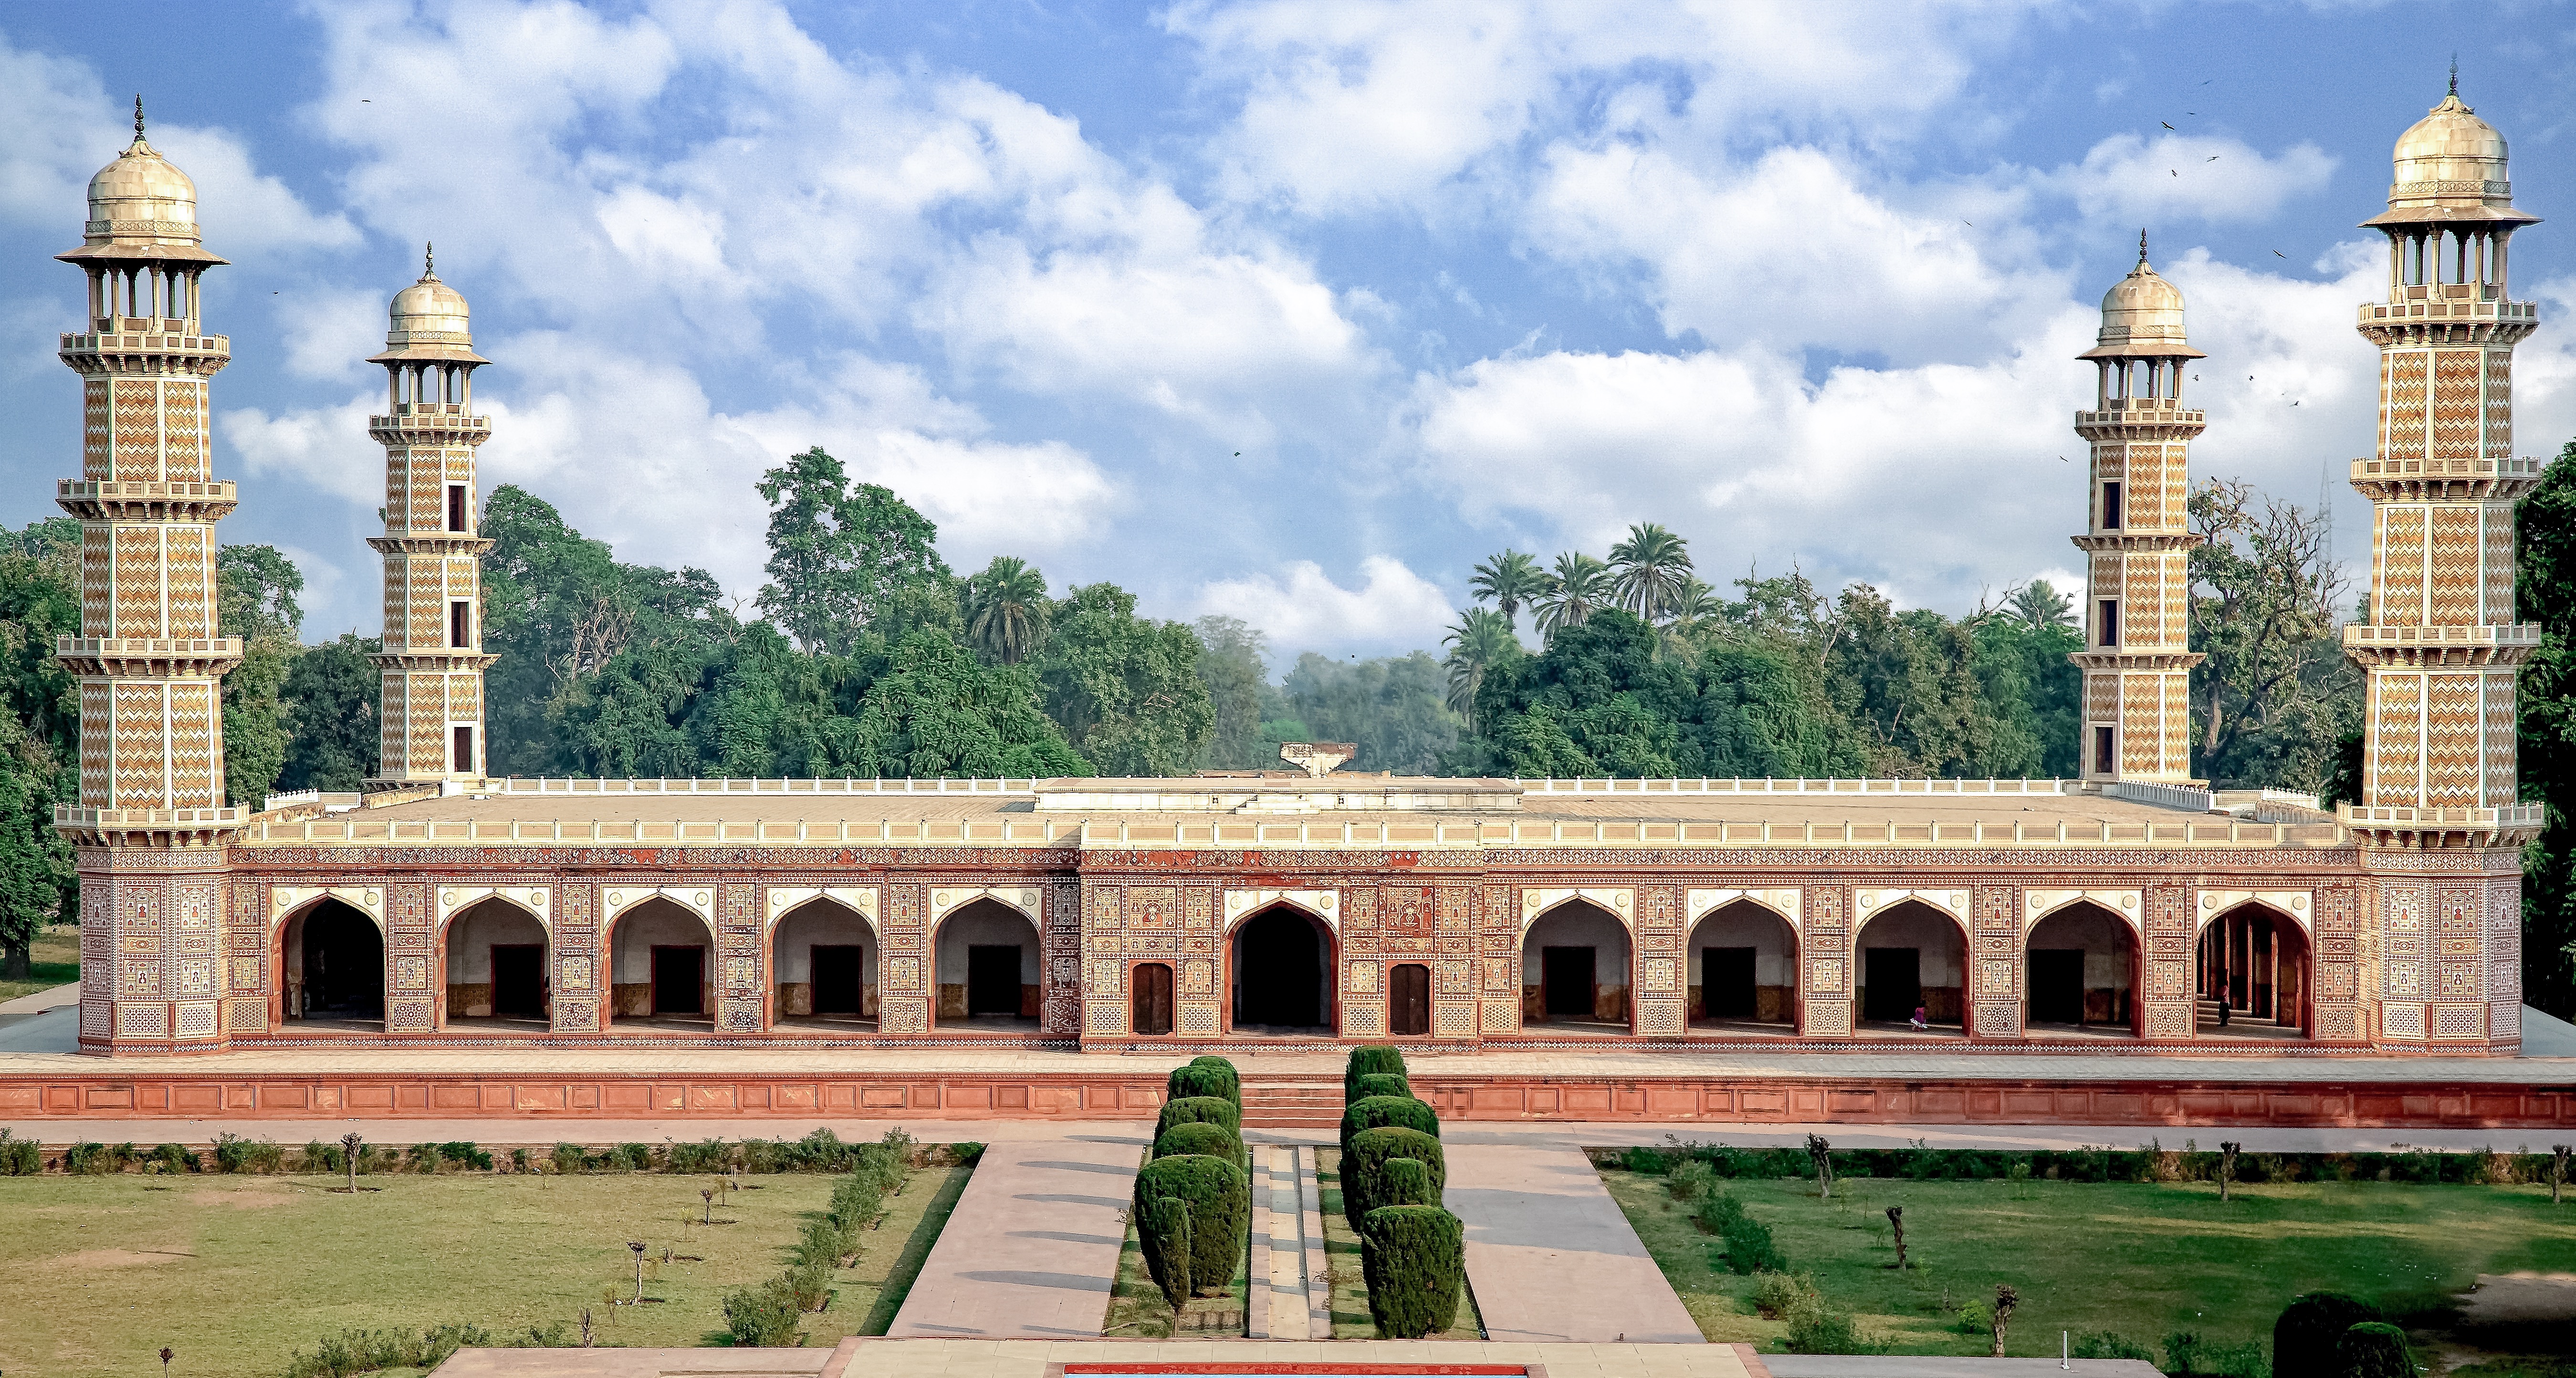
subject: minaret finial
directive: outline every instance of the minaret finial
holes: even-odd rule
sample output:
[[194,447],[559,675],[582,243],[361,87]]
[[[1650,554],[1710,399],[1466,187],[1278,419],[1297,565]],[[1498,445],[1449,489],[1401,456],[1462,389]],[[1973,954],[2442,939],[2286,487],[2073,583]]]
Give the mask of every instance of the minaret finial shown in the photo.
[[134,123],[135,137],[138,142],[144,140],[145,121],[142,96],[138,93],[135,98],[134,109]]
[[2458,58],[2455,50],[2451,60],[2449,74],[2449,95],[2455,99],[2457,94]]
[[425,241],[424,277],[434,277],[434,242]]
[[2138,264],[2139,268],[2146,268],[2148,261],[2148,233],[2146,229],[2142,228],[2139,241],[2139,253]]

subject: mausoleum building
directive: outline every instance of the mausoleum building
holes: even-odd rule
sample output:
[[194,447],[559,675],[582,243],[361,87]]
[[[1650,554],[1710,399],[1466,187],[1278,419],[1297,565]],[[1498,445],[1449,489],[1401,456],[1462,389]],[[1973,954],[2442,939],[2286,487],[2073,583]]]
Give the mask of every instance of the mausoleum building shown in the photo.
[[2341,1053],[2510,1053],[2519,1046],[2519,848],[2541,824],[2514,789],[2514,675],[2537,630],[2513,623],[2513,504],[2540,469],[2511,451],[2510,354],[2536,315],[2506,294],[2506,242],[2533,218],[2512,208],[2502,139],[2453,95],[2400,140],[2388,208],[2389,292],[2359,322],[2382,353],[2379,443],[2352,479],[2374,501],[2371,619],[2344,634],[2370,679],[2364,798],[2328,813],[2303,796],[2213,793],[2190,770],[2187,446],[2207,422],[2184,398],[2191,361],[2181,293],[2141,260],[2105,299],[2093,396],[2074,422],[2091,447],[2078,543],[2088,558],[2082,768],[2077,780],[1513,780],[1338,774],[1319,750],[1297,771],[1160,780],[522,780],[485,773],[475,454],[490,427],[471,407],[475,354],[466,299],[428,270],[391,305],[387,410],[368,426],[386,462],[383,765],[362,793],[225,805],[218,683],[240,652],[213,624],[213,525],[236,499],[208,470],[206,389],[230,348],[200,324],[194,187],[141,137],[93,180],[82,248],[88,316],[60,353],[83,380],[83,472],[58,497],[83,524],[83,633],[58,648],[81,685],[81,801],[58,816],[82,871],[81,1048],[101,1054],[180,1054],[272,1046],[679,1046],[897,1048],[966,1043],[1116,1049],[1385,1039],[1473,1047],[2060,1050],[2281,1057]]

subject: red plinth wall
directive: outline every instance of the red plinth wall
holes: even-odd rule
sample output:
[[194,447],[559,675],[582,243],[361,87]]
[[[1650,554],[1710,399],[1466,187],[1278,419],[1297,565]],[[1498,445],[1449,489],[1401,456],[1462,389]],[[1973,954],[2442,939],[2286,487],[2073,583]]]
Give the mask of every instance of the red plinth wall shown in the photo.
[[[820,1119],[1137,1119],[1151,1116],[1164,1093],[1162,1076],[974,1073],[743,1075],[672,1075],[358,1072],[344,1075],[209,1075],[164,1063],[62,1076],[0,1076],[0,1122],[48,1119],[477,1118],[541,1121],[547,1118],[766,1119],[790,1123]],[[2270,1081],[1742,1078],[1425,1075],[1414,1086],[1451,1121],[1621,1121],[1722,1124],[1797,1123],[2327,1127],[2576,1129],[2576,1085],[2338,1082],[2327,1077]],[[1338,1078],[1247,1078],[1250,1126],[1292,1128],[1318,1118],[1303,1099],[1261,1093],[1328,1084],[1338,1100]]]

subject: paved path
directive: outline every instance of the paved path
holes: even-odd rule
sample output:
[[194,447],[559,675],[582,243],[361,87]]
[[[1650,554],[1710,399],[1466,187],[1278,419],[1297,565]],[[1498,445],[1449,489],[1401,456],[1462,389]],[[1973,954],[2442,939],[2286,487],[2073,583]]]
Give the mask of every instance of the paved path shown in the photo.
[[[0,1014],[0,1071],[10,1070],[16,1054],[72,1054],[77,1047],[78,1011],[76,999],[70,1003],[50,1008],[38,1013]],[[94,1066],[96,1060],[84,1059]]]
[[1701,1343],[1702,1335],[1573,1138],[1536,1139],[1515,1144],[1449,1143],[1446,1205],[1466,1223],[1466,1269],[1486,1331],[1493,1340],[1551,1342]]
[[1078,1132],[1059,1139],[993,1143],[986,1151],[888,1333],[891,1337],[1038,1338],[1096,1337],[1105,1318],[1124,1234],[1120,1213],[1127,1209],[1145,1138],[1104,1125],[1103,1132]]

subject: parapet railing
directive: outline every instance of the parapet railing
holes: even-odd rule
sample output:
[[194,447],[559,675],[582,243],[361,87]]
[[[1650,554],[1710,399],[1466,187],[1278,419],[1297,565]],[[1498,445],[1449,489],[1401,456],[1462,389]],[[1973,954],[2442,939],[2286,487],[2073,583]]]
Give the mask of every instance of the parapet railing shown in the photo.
[[1757,795],[1880,795],[1907,796],[2056,795],[2079,789],[2077,783],[2054,779],[1871,778],[1827,779],[1550,778],[1513,781],[1528,795],[1583,794],[1618,795],[1622,794]]
[[516,795],[835,795],[933,794],[940,795],[1033,795],[1039,782],[1035,779],[791,778],[613,779],[513,778],[490,781],[468,792]]
[[350,815],[254,822],[241,833],[244,843],[611,845],[690,846],[857,845],[1051,846],[1355,849],[1769,846],[1776,847],[1933,847],[2060,846],[2172,848],[2312,848],[2339,845],[2344,833],[2334,824],[2269,823],[2213,817],[2160,820],[2060,820],[2040,824],[2021,818],[1910,821],[1894,818],[1788,822],[1761,820],[1370,819],[1277,821],[1230,816],[1211,820],[1072,819],[1040,814],[918,819],[435,819]]

